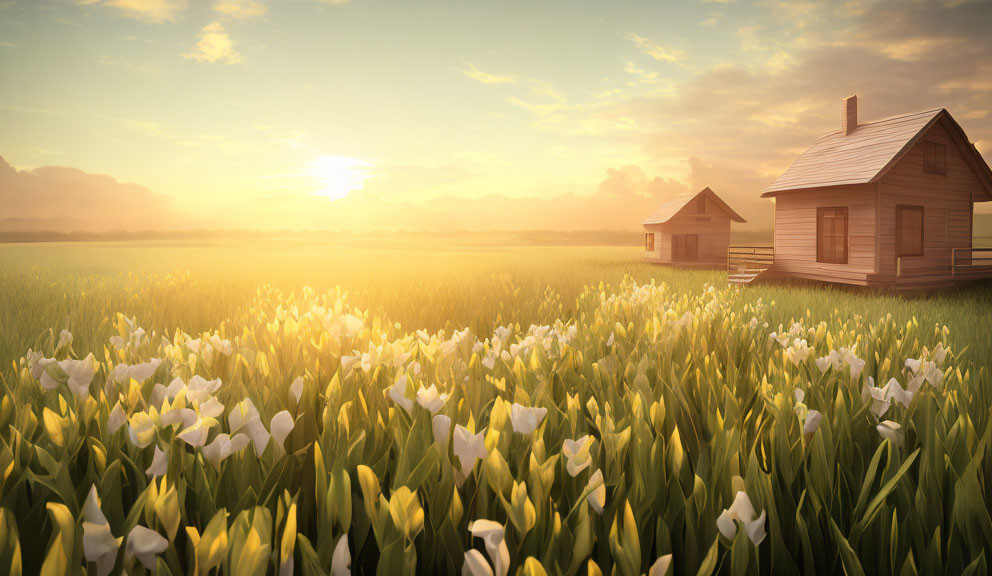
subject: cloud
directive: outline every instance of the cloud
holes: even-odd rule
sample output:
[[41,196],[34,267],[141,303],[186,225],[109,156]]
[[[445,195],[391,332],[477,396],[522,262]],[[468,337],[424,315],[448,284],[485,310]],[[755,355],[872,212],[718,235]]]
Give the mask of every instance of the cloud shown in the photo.
[[184,54],[185,58],[192,59],[200,62],[236,64],[242,61],[242,55],[234,49],[234,44],[223,25],[219,22],[214,22],[204,27],[198,34],[199,40],[190,53]]
[[83,231],[94,232],[105,231],[191,228],[197,226],[175,208],[167,197],[157,195],[138,185],[118,182],[109,176],[90,174],[74,168],[48,166],[31,170],[17,170],[0,157],[0,205],[5,206],[0,219],[0,230],[26,230]]
[[7,41],[0,41],[0,47],[15,47],[15,44],[11,42]]
[[680,50],[663,47],[652,40],[633,33],[628,33],[627,38],[636,45],[643,54],[650,56],[658,61],[676,64],[683,62],[687,57],[684,51]]
[[631,61],[628,61],[624,67],[624,71],[636,77],[641,83],[652,84],[658,82],[658,73],[656,72],[648,71],[639,67]]
[[463,74],[475,80],[484,84],[512,84],[516,83],[516,79],[510,75],[501,75],[491,74],[480,70],[474,65],[468,62],[467,67],[458,70]]
[[116,9],[126,16],[135,19],[152,23],[175,22],[188,6],[187,0],[80,0],[79,3],[83,5],[101,5],[111,7]]
[[317,0],[318,2],[335,6],[341,6],[349,3],[351,0]]
[[246,19],[264,16],[267,12],[266,5],[256,0],[219,0],[214,6],[214,11],[229,17],[236,19]]
[[[757,200],[760,192],[821,134],[838,129],[840,99],[856,91],[861,97],[860,117],[866,121],[938,107],[947,107],[985,154],[992,145],[992,37],[987,34],[991,16],[987,3],[964,3],[948,6],[933,2],[906,3],[893,0],[878,0],[870,3],[797,7],[779,22],[771,14],[739,29],[738,40],[748,54],[706,67],[692,68],[688,77],[653,85],[626,82],[606,97],[558,103],[514,101],[546,116],[535,126],[562,134],[594,134],[601,144],[613,142],[619,149],[640,151],[630,155],[641,164],[668,169],[667,177],[688,165],[688,176],[681,177],[694,189],[709,185],[743,213],[753,227],[770,227],[770,211]],[[778,2],[761,5],[774,14],[779,8]],[[790,26],[791,18],[801,19],[801,26]],[[627,65],[627,72],[637,74],[639,67]],[[646,39],[638,45],[650,49]]]

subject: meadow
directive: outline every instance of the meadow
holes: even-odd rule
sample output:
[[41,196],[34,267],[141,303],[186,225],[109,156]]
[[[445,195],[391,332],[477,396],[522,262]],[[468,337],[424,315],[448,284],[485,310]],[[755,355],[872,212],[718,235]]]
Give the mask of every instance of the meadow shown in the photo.
[[0,566],[14,573],[313,574],[438,572],[472,574],[743,574],[747,573],[986,574],[992,541],[992,459],[989,455],[992,341],[988,328],[992,293],[987,284],[909,297],[806,285],[771,284],[728,289],[723,272],[679,270],[643,264],[637,248],[592,246],[432,245],[413,241],[352,244],[268,238],[245,240],[0,244],[0,471]]

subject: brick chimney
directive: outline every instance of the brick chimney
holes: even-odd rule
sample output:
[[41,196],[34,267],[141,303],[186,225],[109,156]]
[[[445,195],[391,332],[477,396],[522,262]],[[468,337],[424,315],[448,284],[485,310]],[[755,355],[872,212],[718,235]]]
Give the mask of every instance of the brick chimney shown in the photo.
[[841,130],[843,135],[847,135],[851,132],[855,130],[858,124],[858,98],[856,94],[842,100],[842,121]]

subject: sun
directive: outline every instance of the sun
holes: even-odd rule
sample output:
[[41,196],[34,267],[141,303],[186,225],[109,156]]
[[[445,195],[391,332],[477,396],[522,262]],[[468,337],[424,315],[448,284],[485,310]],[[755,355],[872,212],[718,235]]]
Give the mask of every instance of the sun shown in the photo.
[[320,183],[320,189],[314,195],[323,196],[331,200],[339,200],[345,198],[349,193],[363,189],[366,181],[374,176],[371,170],[375,165],[370,162],[355,158],[342,156],[321,156],[311,163],[310,172]]

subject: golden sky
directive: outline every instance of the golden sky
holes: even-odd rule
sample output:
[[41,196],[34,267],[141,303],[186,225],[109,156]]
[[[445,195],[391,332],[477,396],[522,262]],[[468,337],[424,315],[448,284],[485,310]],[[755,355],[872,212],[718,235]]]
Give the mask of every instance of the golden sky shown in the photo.
[[770,227],[771,206],[758,195],[817,135],[838,129],[840,98],[858,92],[863,120],[937,107],[947,107],[987,158],[992,148],[992,4],[989,0],[792,2],[730,0],[694,2],[548,2],[329,0],[0,0],[0,194],[7,209],[0,220],[66,228],[489,229],[636,229],[641,218],[669,195],[710,185],[757,228]]

